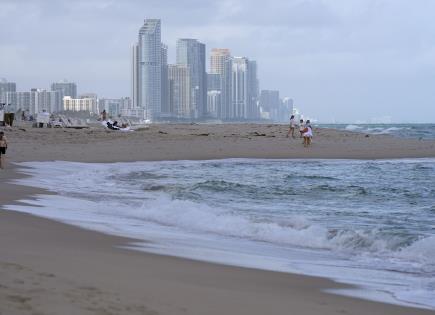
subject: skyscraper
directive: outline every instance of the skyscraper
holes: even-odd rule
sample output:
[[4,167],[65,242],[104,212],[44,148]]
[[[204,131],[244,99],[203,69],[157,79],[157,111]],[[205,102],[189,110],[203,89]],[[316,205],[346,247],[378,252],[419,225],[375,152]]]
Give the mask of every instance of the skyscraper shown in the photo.
[[76,83],[72,82],[68,82],[67,80],[61,80],[63,81],[56,82],[51,84],[51,91],[56,92],[58,92],[58,96],[54,102],[56,103],[52,105],[52,110],[50,111],[62,111],[63,109],[63,99],[65,96],[69,96],[72,98],[77,98],[77,87]]
[[191,106],[192,118],[200,118],[205,116],[207,105],[207,83],[205,49],[205,44],[202,43],[195,39],[186,38],[177,40],[176,63],[179,65],[189,65],[191,85],[190,83],[191,91]]
[[217,118],[217,111],[219,107],[220,109],[221,103],[221,91],[219,90],[209,90],[207,93],[207,113],[209,118]]
[[167,45],[162,44],[161,53],[162,64],[161,71],[161,111],[163,115],[168,116],[170,115],[170,111],[168,97],[169,90],[168,89],[168,49]]
[[234,57],[232,64],[232,85],[231,89],[232,93],[232,101],[230,113],[230,119],[237,119],[235,120],[245,119],[247,115],[248,101],[248,59],[244,57]]
[[248,67],[249,71],[248,72],[248,89],[249,93],[248,98],[247,119],[252,120],[257,120],[259,117],[259,110],[258,106],[259,94],[259,82],[257,72],[258,74],[257,62],[249,59]]
[[49,91],[42,89],[32,88],[30,94],[30,107],[29,109],[32,114],[41,112],[44,110],[48,112],[57,112],[63,109],[61,98],[63,96],[63,92],[59,90]]
[[160,19],[145,19],[144,24],[139,30],[138,45],[138,106],[144,108],[144,119],[157,120],[161,113],[161,83],[162,61],[161,27],[161,23]]
[[211,50],[210,63],[210,73],[216,73],[223,74],[226,60],[231,56],[230,51],[229,49],[223,48],[214,48]]
[[229,49],[223,48],[213,48],[211,52],[210,61],[210,74],[220,74],[222,82],[221,85],[221,98],[219,106],[217,109],[217,118],[224,120],[231,119],[231,109],[232,99],[231,88],[232,66],[232,61]]
[[280,105],[280,100],[279,91],[275,90],[262,90],[261,93],[260,97],[261,117],[265,119],[278,120],[278,112]]
[[12,102],[7,99],[7,93],[10,92],[16,92],[16,83],[12,82],[9,82],[5,79],[1,79],[0,84],[0,103],[4,103],[8,104]]
[[139,105],[139,80],[138,69],[139,71],[138,62],[138,44],[136,43],[132,45],[131,52],[132,63],[131,64],[132,68],[131,69],[131,80],[132,88],[131,92],[132,106],[133,108],[137,108]]
[[168,65],[168,71],[169,109],[173,116],[177,118],[181,118],[186,119],[192,117],[191,98],[191,85],[190,71],[189,66],[185,65]]
[[6,95],[6,103],[11,104],[10,107],[11,107],[13,111],[23,110],[24,111],[30,111],[31,107],[31,92],[7,92]]
[[206,117],[216,119],[218,116],[218,111],[221,107],[222,91],[222,75],[218,73],[207,73],[207,110]]
[[53,83],[51,85],[51,91],[58,91],[61,93],[61,97],[65,96],[69,96],[72,98],[77,98],[77,87],[76,83],[70,82],[66,81],[68,80],[64,80],[59,82]]

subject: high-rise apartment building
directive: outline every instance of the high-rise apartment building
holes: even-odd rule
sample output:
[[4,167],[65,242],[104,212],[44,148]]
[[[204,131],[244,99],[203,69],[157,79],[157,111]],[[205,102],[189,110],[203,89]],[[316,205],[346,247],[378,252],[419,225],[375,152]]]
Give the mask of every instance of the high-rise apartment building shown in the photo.
[[252,61],[245,57],[234,57],[232,60],[232,69],[231,90],[232,100],[230,108],[230,117],[227,119],[238,120],[254,120],[259,118],[257,106],[258,96],[258,90],[257,67],[256,62]]
[[31,107],[31,92],[7,92],[6,95],[6,102],[11,105],[10,106],[10,110],[15,112],[20,110],[25,111],[30,111]]
[[139,106],[139,73],[138,75],[139,70],[138,57],[138,44],[136,43],[132,45],[131,50],[131,83],[132,87],[131,91],[132,107],[134,108],[138,108]]
[[138,106],[144,109],[144,119],[154,120],[160,118],[161,110],[162,89],[161,85],[162,75],[162,54],[161,31],[161,23],[160,19],[145,19],[144,24],[139,30],[138,43],[138,57],[137,61],[138,67]]
[[232,101],[230,109],[230,116],[227,118],[237,120],[246,119],[247,115],[249,95],[248,76],[249,71],[248,66],[249,62],[247,58],[243,57],[234,57],[232,61],[232,83],[231,87],[232,95]]
[[108,113],[109,117],[113,117],[114,118],[118,116],[119,115],[123,115],[123,113],[128,113],[128,110],[131,109],[131,99],[127,97],[125,98],[114,99],[102,98],[98,99],[98,111],[101,112],[104,110]]
[[207,109],[208,117],[211,118],[217,118],[218,116],[218,110],[221,106],[221,91],[217,90],[209,90],[207,93]]
[[10,111],[28,111],[31,115],[36,114],[44,110],[51,113],[58,112],[63,110],[62,99],[62,91],[49,91],[42,89],[32,88],[30,92],[7,92],[6,97],[11,105]]
[[221,91],[222,87],[222,75],[218,73],[207,73],[207,90],[209,91],[213,91],[213,90],[217,91]]
[[225,66],[225,63],[231,55],[230,50],[225,48],[214,48],[211,50],[210,63],[210,73],[216,73],[223,74]]
[[84,111],[92,113],[98,113],[98,110],[97,99],[92,97],[87,98],[87,97],[80,98],[76,98],[74,99],[66,95],[63,99],[63,106],[65,111]]
[[258,104],[259,98],[259,84],[257,62],[250,59],[248,66],[249,70],[248,75],[248,86],[249,94],[247,114],[247,119],[252,120],[256,120],[260,117]]
[[76,83],[70,82],[66,81],[68,80],[64,80],[59,82],[53,83],[51,85],[51,91],[59,91],[61,94],[62,99],[65,96],[69,96],[73,98],[77,98],[77,87]]
[[191,107],[191,81],[190,74],[191,72],[189,66],[185,65],[168,65],[168,82],[169,98],[168,96],[169,103],[169,107],[170,111],[175,118],[179,118],[186,119],[191,118],[193,110]]
[[280,105],[280,100],[279,91],[275,90],[262,90],[260,96],[260,104],[261,118],[266,119],[274,120],[278,120],[278,113]]
[[167,45],[162,44],[161,53],[162,64],[161,69],[161,115],[166,117],[170,116],[169,100],[168,99],[169,95],[168,78],[168,49]]
[[211,52],[210,61],[210,74],[221,74],[221,100],[220,105],[217,110],[217,118],[224,120],[231,119],[232,94],[231,90],[232,72],[232,60],[230,50],[225,48],[213,48]]
[[7,93],[10,92],[16,92],[16,83],[12,82],[9,82],[5,79],[1,79],[0,82],[0,103],[4,103],[9,104],[11,103],[11,101],[7,99]]
[[185,38],[177,40],[176,61],[177,65],[185,65],[189,66],[190,72],[191,101],[192,117],[190,118],[200,118],[205,116],[207,105],[207,84],[205,44],[202,43],[195,39]]
[[215,119],[218,118],[218,112],[221,107],[222,97],[222,75],[218,73],[207,73],[207,110],[206,117]]
[[39,89],[33,88],[35,89],[31,89],[31,97],[30,112],[34,114],[34,113],[38,113],[44,111],[44,110],[51,113],[53,112],[57,112],[62,110],[61,102],[62,92],[60,91],[48,91],[44,89]]

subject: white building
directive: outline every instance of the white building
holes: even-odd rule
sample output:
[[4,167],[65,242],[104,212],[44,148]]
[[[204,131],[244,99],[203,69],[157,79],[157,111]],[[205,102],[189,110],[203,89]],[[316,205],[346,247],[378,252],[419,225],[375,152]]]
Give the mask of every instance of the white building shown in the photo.
[[51,113],[61,111],[62,109],[61,93],[58,91],[48,91],[44,89],[37,89],[33,88],[30,92],[7,92],[5,96],[6,102],[10,105],[8,110],[12,112],[13,111],[15,112],[20,110],[27,111],[31,114],[35,114],[44,110]]
[[221,91],[219,90],[209,90],[207,93],[207,112],[209,117],[212,118],[217,118],[218,116],[218,109],[220,108],[221,104]]
[[247,115],[248,103],[248,59],[244,57],[234,57],[232,64],[232,83],[231,87],[232,95],[232,101],[230,115],[229,119],[246,119]]
[[137,106],[143,108],[144,110],[145,119],[153,120],[158,119],[161,113],[161,91],[162,52],[161,33],[161,21],[158,19],[145,19],[144,24],[139,31],[137,57],[137,61],[132,62],[137,62],[138,68],[137,72],[138,76],[137,82],[138,90],[137,96],[138,100]]
[[258,110],[257,108],[258,92],[257,65],[255,61],[251,61],[245,57],[233,57],[232,60],[231,98],[230,114],[228,119],[235,120],[253,120],[258,118]]
[[84,98],[74,99],[66,95],[63,99],[63,109],[66,111],[76,111],[74,112],[82,111],[86,111],[92,113],[98,113],[97,100],[96,98]]

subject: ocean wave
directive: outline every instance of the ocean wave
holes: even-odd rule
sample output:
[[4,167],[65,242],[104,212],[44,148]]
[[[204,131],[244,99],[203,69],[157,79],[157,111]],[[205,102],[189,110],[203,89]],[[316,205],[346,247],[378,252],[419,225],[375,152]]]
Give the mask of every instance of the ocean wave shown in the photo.
[[355,131],[363,129],[363,127],[356,125],[348,125],[344,128],[347,130],[351,131]]
[[[372,134],[385,135],[391,135],[408,138],[429,139],[435,139],[435,128],[433,124],[431,125],[391,125],[363,124],[359,125],[353,124],[348,125],[342,126],[338,125],[335,128],[342,129],[349,131],[364,133]],[[332,127],[334,128],[334,124]]]
[[400,249],[394,256],[399,258],[403,258],[407,260],[418,262],[423,262],[431,266],[435,269],[435,236],[425,236],[427,237],[422,237],[414,242],[408,246]]
[[173,199],[168,196],[161,195],[157,200],[149,200],[139,209],[134,210],[135,218],[191,232],[213,234],[224,237],[230,237],[290,246],[315,249],[324,249],[359,255],[372,255],[376,257],[394,257],[406,260],[417,261],[427,264],[435,261],[435,236],[416,240],[407,235],[393,234],[386,233],[380,229],[369,228],[365,229],[342,229],[330,228],[311,222],[306,218],[301,216],[290,217],[276,221],[265,221],[253,216],[244,215],[221,208],[209,206],[205,204],[186,200]]
[[192,190],[196,190],[200,189],[207,190],[214,192],[239,191],[238,192],[246,191],[251,192],[255,192],[256,188],[252,185],[243,184],[229,181],[221,180],[207,180],[193,185]]

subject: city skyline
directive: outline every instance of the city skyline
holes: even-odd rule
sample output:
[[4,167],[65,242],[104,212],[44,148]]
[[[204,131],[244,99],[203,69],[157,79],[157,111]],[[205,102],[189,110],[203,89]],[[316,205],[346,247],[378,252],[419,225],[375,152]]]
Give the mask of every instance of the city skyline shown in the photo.
[[[413,5],[402,1],[272,1],[266,9],[259,1],[219,1],[215,4],[192,1],[182,7],[170,1],[148,4],[132,1],[120,3],[109,1],[82,1],[72,4],[62,1],[53,2],[40,0],[20,2],[1,0],[1,45],[3,59],[0,63],[0,76],[17,83],[17,90],[23,91],[32,88],[48,88],[50,83],[65,78],[78,84],[81,91],[93,91],[110,99],[130,95],[130,54],[128,49],[135,40],[136,31],[145,16],[161,17],[165,27],[162,38],[168,45],[170,64],[175,61],[175,44],[177,38],[196,38],[209,47],[229,47],[234,56],[247,56],[260,62],[259,73],[263,89],[279,89],[282,95],[295,98],[295,106],[302,108],[308,115],[318,117],[320,121],[369,121],[373,119],[390,120],[394,122],[412,121],[429,122],[435,117],[434,100],[432,89],[435,72],[433,28],[429,13],[435,4],[419,1]],[[66,21],[73,18],[79,21],[70,25]],[[77,45],[88,49],[74,49]],[[211,52],[207,48],[207,61]],[[197,9],[189,11],[192,6]]]
[[131,46],[131,96],[116,99],[104,97],[99,99],[96,93],[77,94],[77,83],[64,80],[52,83],[50,91],[33,87],[30,92],[16,91],[16,84],[3,79],[0,83],[0,100],[7,103],[7,111],[18,112],[23,111],[32,116],[42,111],[57,113],[64,111],[83,111],[98,115],[104,108],[112,117],[119,116],[134,117],[152,122],[181,120],[186,121],[253,121],[286,122],[293,111],[293,102],[285,102],[279,96],[279,91],[262,91],[260,92],[276,92],[279,100],[273,105],[259,101],[260,89],[257,67],[257,62],[246,57],[232,56],[229,48],[211,48],[209,73],[206,69],[206,45],[196,39],[186,38],[176,39],[176,64],[168,64],[168,46],[163,43],[161,38],[162,24],[160,19],[146,18],[138,31],[138,41]]

